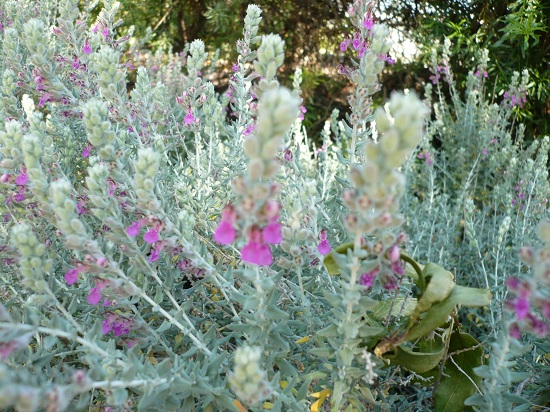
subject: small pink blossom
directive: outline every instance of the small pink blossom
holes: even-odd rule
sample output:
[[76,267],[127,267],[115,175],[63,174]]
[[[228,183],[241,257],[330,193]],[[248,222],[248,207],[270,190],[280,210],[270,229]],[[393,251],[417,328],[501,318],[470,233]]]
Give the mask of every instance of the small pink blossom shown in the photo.
[[144,240],[148,243],[151,244],[157,242],[159,239],[159,235],[158,231],[154,229],[150,229],[144,236]]
[[368,15],[365,18],[364,22],[363,20],[363,27],[368,30],[371,32],[374,26],[374,22],[372,18],[372,16]]
[[159,258],[159,252],[155,249],[153,249],[150,254],[149,258],[149,262],[154,262],[158,260]]
[[379,267],[377,267],[372,270],[368,272],[362,274],[359,280],[359,283],[364,286],[369,288],[373,286],[374,282],[375,279],[379,272]]
[[519,320],[521,320],[525,318],[529,313],[530,306],[527,298],[518,297],[515,302],[514,305],[514,309],[516,313],[518,321]]
[[265,227],[262,232],[263,237],[266,242],[272,244],[279,244],[283,240],[281,231],[282,225],[281,223],[271,223]]
[[134,223],[127,228],[126,227],[126,232],[128,236],[134,237],[138,235],[140,232],[140,223],[138,222],[134,222]]
[[64,276],[64,279],[67,284],[69,286],[77,282],[78,280],[78,273],[77,269],[72,268],[74,269],[70,269]]
[[86,54],[88,55],[91,54],[92,50],[89,42],[88,39],[86,39],[82,48],[82,51]]
[[514,323],[515,324],[512,324],[509,331],[509,334],[512,338],[519,339],[517,340],[521,339],[521,332],[518,324]]
[[324,255],[328,254],[331,250],[330,244],[329,243],[327,239],[323,240],[318,244],[318,252],[323,255]]
[[394,263],[399,261],[400,257],[400,251],[398,246],[397,245],[393,245],[390,249],[388,253],[388,257],[390,261],[390,262]]
[[241,257],[243,261],[260,266],[268,266],[272,264],[273,258],[269,247],[265,244],[260,243],[251,241],[247,244],[241,249]]
[[234,240],[236,236],[236,232],[232,224],[228,221],[222,219],[219,224],[213,236],[214,240],[218,243],[222,245],[226,245],[231,244]]
[[85,158],[89,157],[92,147],[91,145],[88,145],[82,152],[81,154],[83,158]]
[[87,302],[92,305],[97,305],[100,301],[102,297],[101,295],[101,291],[100,287],[96,286],[97,287],[92,288],[89,293],[87,298]]
[[23,186],[28,183],[28,175],[26,174],[26,170],[24,170],[16,177],[15,181],[17,185],[22,186]]
[[184,119],[185,124],[190,125],[194,122],[195,118],[193,115],[192,111],[193,110],[189,109]]

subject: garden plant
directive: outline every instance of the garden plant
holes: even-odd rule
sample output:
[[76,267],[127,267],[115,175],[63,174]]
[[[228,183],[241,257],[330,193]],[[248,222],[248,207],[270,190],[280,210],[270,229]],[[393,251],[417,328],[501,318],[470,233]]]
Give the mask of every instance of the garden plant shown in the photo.
[[249,4],[226,91],[215,91],[216,57],[207,53],[202,40],[191,41],[182,53],[146,51],[145,41],[122,29],[118,1],[104,0],[79,8],[79,0],[4,0],[0,5],[0,342],[0,409],[20,411],[464,411],[542,410],[550,403],[549,332],[550,306],[550,224],[548,220],[548,137],[526,140],[517,113],[528,97],[528,73],[515,73],[499,96],[486,91],[488,52],[480,50],[461,91],[454,81],[450,39],[435,45],[423,98],[408,90],[393,93],[385,104],[373,107],[382,71],[394,62],[388,28],[377,22],[375,1],[356,0],[346,8],[351,33],[342,35],[339,51],[350,58],[337,68],[351,83],[348,113],[333,111],[320,136],[310,136],[302,123],[307,106],[301,97],[301,69],[295,71],[292,84],[281,84],[277,77],[285,59],[285,42],[278,34],[261,33],[262,9]]

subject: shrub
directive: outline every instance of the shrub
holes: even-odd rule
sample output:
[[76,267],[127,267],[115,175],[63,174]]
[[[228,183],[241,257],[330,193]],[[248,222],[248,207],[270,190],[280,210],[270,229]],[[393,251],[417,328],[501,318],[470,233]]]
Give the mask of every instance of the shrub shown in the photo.
[[[136,70],[134,89],[127,91],[127,76],[134,66],[125,61],[124,52],[134,54],[130,33],[118,33],[117,3],[106,0],[95,22],[89,22],[87,12],[78,12],[78,0],[64,0],[58,4],[7,1],[2,9],[0,119],[2,254],[0,321],[0,405],[22,411],[97,408],[104,410],[322,410],[362,410],[427,407],[420,398],[412,403],[397,383],[416,382],[408,386],[420,396],[428,392],[438,410],[461,410],[467,397],[486,387],[502,363],[482,364],[485,347],[476,338],[504,342],[510,321],[500,328],[506,291],[500,267],[523,269],[512,257],[500,260],[502,250],[528,240],[534,226],[543,214],[527,214],[547,191],[544,150],[519,150],[508,133],[499,140],[503,153],[486,158],[495,172],[482,168],[476,140],[456,151],[466,132],[488,146],[499,132],[509,132],[510,105],[490,106],[477,91],[484,83],[473,75],[465,104],[455,93],[452,109],[442,104],[422,137],[428,109],[415,94],[394,93],[386,108],[372,110],[371,96],[380,89],[377,78],[389,56],[388,28],[374,23],[371,3],[358,0],[347,10],[356,33],[346,46],[354,56],[353,66],[339,68],[356,86],[349,98],[351,114],[341,121],[335,111],[322,132],[323,146],[313,151],[301,123],[300,71],[296,71],[291,91],[278,83],[277,74],[284,60],[284,41],[276,34],[259,36],[261,9],[249,5],[229,91],[219,97],[207,78],[205,45],[198,39],[190,44],[186,56],[155,55]],[[458,306],[485,308],[483,330],[461,331]],[[467,244],[456,238],[460,223],[452,219],[463,206]],[[545,254],[532,262],[544,284]],[[444,246],[426,232],[448,228]],[[492,245],[497,256],[494,270],[482,257]],[[521,173],[533,173],[518,189],[510,189]],[[438,134],[443,145],[437,155],[428,144]],[[524,202],[523,219],[511,216],[517,202]],[[523,301],[516,299],[508,305],[518,313]],[[485,406],[487,397],[469,399],[470,403]],[[530,170],[512,162],[512,158],[525,159]],[[503,193],[516,193],[521,200],[502,199]],[[458,120],[467,124],[463,129],[450,127]],[[491,192],[485,194],[481,186],[491,182]],[[422,143],[422,161],[415,150]],[[510,179],[496,179],[506,171]]]

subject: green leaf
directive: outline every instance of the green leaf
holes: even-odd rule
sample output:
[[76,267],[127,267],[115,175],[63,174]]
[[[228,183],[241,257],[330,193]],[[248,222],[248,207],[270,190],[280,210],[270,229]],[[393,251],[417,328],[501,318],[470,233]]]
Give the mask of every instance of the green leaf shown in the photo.
[[[452,356],[454,362],[460,367],[460,371],[450,359],[445,363],[445,370],[440,384],[435,391],[435,412],[461,412],[465,410],[473,410],[464,404],[465,400],[477,392],[476,385],[479,388],[482,379],[474,373],[474,369],[482,364],[483,354],[483,350],[480,346],[474,349],[465,351]],[[450,353],[470,348],[478,345],[478,341],[469,334],[456,332],[451,335],[448,353]]]
[[405,337],[406,341],[412,341],[424,336],[444,324],[455,307],[459,304],[470,307],[481,307],[489,304],[492,296],[489,290],[465,287],[456,285],[453,289],[450,295],[444,300],[431,306],[422,319],[409,330]]
[[390,300],[382,301],[377,303],[372,311],[372,317],[378,320],[385,320],[389,316],[410,316],[413,312],[417,304],[417,299],[411,298],[398,298],[400,297]]
[[430,262],[431,263],[426,264],[422,271],[424,277],[428,283],[426,289],[420,298],[416,309],[417,315],[427,310],[435,303],[442,301],[448,297],[455,286],[454,277],[451,272],[448,271],[441,267]]
[[418,343],[417,346],[413,348],[402,346],[397,347],[394,353],[389,355],[385,355],[384,358],[389,360],[391,365],[400,365],[411,371],[418,373],[424,373],[436,367],[440,362],[442,360],[445,353],[445,345],[440,337],[436,337],[434,340],[424,340]]

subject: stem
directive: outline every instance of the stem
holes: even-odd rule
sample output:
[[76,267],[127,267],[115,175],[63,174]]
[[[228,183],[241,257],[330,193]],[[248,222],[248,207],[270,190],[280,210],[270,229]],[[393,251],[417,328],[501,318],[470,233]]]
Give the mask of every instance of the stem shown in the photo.
[[401,260],[405,261],[405,262],[410,264],[418,275],[419,279],[418,280],[418,285],[421,290],[424,291],[426,287],[425,280],[422,270],[421,270],[416,261],[415,261],[407,255],[405,254],[401,254],[400,256]]

